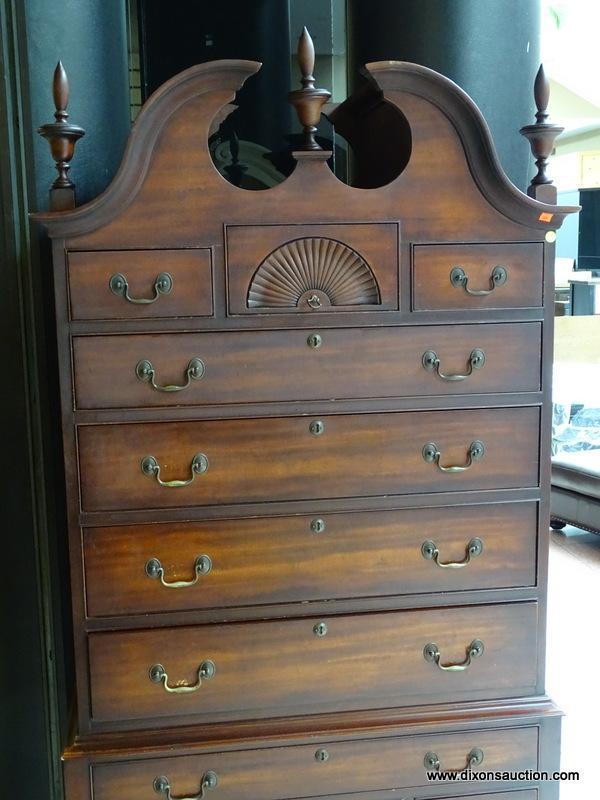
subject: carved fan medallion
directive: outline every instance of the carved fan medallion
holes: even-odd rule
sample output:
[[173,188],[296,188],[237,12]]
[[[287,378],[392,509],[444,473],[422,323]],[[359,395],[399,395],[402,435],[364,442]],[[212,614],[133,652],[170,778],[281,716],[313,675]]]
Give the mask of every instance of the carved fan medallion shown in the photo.
[[306,237],[287,242],[267,256],[255,272],[248,292],[247,307],[254,308],[297,307],[304,310],[316,310],[329,306],[374,305],[380,304],[379,288],[371,269],[360,254],[343,243],[328,238]]

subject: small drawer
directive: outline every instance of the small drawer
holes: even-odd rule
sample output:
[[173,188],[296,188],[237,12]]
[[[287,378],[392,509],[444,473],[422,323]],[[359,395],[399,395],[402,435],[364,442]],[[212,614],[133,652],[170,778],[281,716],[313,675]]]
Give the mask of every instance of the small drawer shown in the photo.
[[79,426],[78,433],[83,511],[128,510],[294,500],[306,500],[467,490],[530,487],[538,486],[539,407],[335,415],[316,418],[302,417],[94,425]]
[[[168,717],[174,725],[230,719],[239,720],[351,710],[522,696],[535,691],[537,671],[537,606],[534,602],[502,605],[376,613],[334,617],[219,624],[125,632],[90,633],[89,648],[92,720],[96,723],[130,721],[143,727],[161,725]],[[462,665],[462,671],[444,671],[450,665]]]
[[399,228],[398,223],[350,223],[352,224],[236,225],[226,226],[226,263],[229,314],[233,315],[246,314],[277,314],[286,313],[318,316],[325,313],[398,310]]
[[206,249],[175,250],[72,251],[68,253],[70,316],[75,320],[127,319],[187,316],[210,316],[213,312],[211,263],[210,250]]
[[231,520],[84,529],[84,552],[88,615],[92,617],[325,600],[516,587],[535,585],[537,522],[536,502],[502,504]]
[[541,342],[541,323],[524,323],[513,325],[500,324],[322,330],[317,332],[295,330],[94,336],[78,336],[73,339],[76,405],[83,409],[101,408],[254,403],[331,399],[538,391],[540,387],[539,363]]
[[415,245],[413,249],[413,279],[412,306],[414,311],[447,310],[501,309],[539,307],[543,304],[543,245],[539,243],[514,243],[510,244],[461,244]]
[[[174,797],[200,797],[203,776],[205,780],[204,800],[237,800],[255,797],[265,800],[343,795],[357,796],[361,792],[400,790],[404,787],[421,787],[431,785],[427,778],[424,762],[428,754],[438,755],[442,769],[463,768],[473,749],[484,757],[479,768],[500,771],[537,769],[538,728],[529,727],[396,737],[333,741],[312,745],[297,745],[185,756],[140,759],[118,764],[102,764],[92,767],[93,800],[167,800],[167,784]],[[519,792],[469,795],[469,800],[535,800],[536,792],[528,790]]]

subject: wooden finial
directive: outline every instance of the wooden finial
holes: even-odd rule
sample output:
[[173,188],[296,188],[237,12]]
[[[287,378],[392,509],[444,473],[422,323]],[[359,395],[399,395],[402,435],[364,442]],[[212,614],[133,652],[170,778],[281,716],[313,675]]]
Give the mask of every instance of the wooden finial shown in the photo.
[[556,187],[552,185],[552,179],[547,173],[549,157],[553,151],[556,138],[563,132],[564,127],[547,122],[549,115],[547,110],[549,99],[550,85],[542,64],[539,69],[534,84],[534,97],[537,110],[535,123],[521,128],[520,133],[528,139],[538,172],[533,178],[527,190],[529,196],[547,203],[556,203],[557,195]]
[[316,127],[320,118],[322,106],[330,99],[331,95],[327,90],[315,88],[315,79],[313,75],[315,60],[314,44],[305,26],[299,39],[297,55],[298,62],[302,76],[301,81],[302,89],[296,90],[289,93],[289,99],[295,109],[304,132],[304,140],[301,150],[322,150],[315,139]]
[[75,207],[75,186],[68,176],[70,162],[73,157],[76,143],[85,133],[83,129],[67,122],[68,116],[67,110],[69,95],[69,86],[66,71],[59,60],[54,73],[52,87],[55,110],[55,122],[43,125],[38,129],[38,133],[49,142],[52,156],[56,164],[58,176],[52,185],[50,191],[50,210],[57,211],[67,210]]

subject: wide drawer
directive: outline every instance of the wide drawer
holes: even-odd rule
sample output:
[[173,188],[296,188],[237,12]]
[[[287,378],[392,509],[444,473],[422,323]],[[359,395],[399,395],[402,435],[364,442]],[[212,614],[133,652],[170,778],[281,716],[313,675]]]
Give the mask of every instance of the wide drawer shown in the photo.
[[70,315],[73,320],[151,318],[181,316],[210,316],[213,312],[211,258],[209,249],[175,250],[72,251],[68,253]]
[[[473,748],[478,748],[484,757],[479,768],[499,771],[537,769],[538,728],[532,727],[517,728],[344,741],[333,741],[317,745],[300,745],[175,757],[143,759],[120,764],[94,766],[92,772],[94,800],[145,800],[167,796],[166,791],[156,793],[155,788],[168,784],[174,797],[194,797],[200,794],[203,777],[217,786],[204,790],[206,800],[235,800],[255,798],[262,800],[325,796],[409,787],[420,787],[429,785],[424,764],[427,753],[438,755],[442,768],[462,768]],[[526,791],[469,796],[470,800],[535,800],[536,792]]]
[[541,307],[543,300],[543,245],[539,243],[505,243],[501,244],[462,244],[416,245],[413,250],[413,311],[431,310],[507,309],[512,308]]
[[536,502],[502,504],[245,519],[84,529],[85,584],[89,617],[282,603],[295,603],[317,600],[529,586],[535,584],[537,517]]
[[[538,790],[535,788],[521,791],[508,791],[508,792],[477,794],[466,794],[454,795],[439,799],[439,795],[431,796],[431,800],[539,800]],[[481,769],[485,769],[485,765],[482,765]],[[423,800],[430,800],[429,797],[425,799]]]
[[[532,693],[537,681],[537,606],[534,602],[513,604],[379,613],[335,617],[220,624],[126,632],[90,633],[89,648],[92,719],[96,722],[138,721],[141,726],[159,725],[166,717],[181,725],[198,717],[204,722],[226,719],[249,719],[357,709],[515,697]],[[462,663],[463,671],[445,671],[439,667]]]
[[[535,407],[449,411],[335,415],[313,419],[304,417],[219,420],[171,423],[145,423],[81,426],[78,430],[83,510],[89,511],[139,509],[344,497],[537,486],[538,482],[539,408]],[[465,471],[447,472],[440,467],[466,467]],[[159,481],[177,483],[173,486],[160,485]]]
[[541,327],[539,323],[478,325],[347,329],[312,332],[292,330],[181,334],[75,337],[73,345],[76,405],[80,408],[133,407],[331,399],[535,391],[539,390]]

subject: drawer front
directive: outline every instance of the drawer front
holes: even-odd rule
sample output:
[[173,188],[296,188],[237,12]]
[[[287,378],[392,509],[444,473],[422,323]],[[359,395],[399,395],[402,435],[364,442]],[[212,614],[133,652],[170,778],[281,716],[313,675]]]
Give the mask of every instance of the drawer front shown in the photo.
[[[217,333],[76,337],[74,341],[74,367],[76,402],[79,408],[137,407],[283,401],[529,391],[540,389],[539,369],[541,330],[539,322],[519,325],[479,325],[321,330],[319,347],[310,347],[314,333],[303,331],[257,331]],[[175,391],[164,391],[169,386],[183,387]]]
[[71,318],[77,320],[151,318],[182,316],[210,316],[213,312],[211,258],[209,249],[185,250],[122,251],[68,252],[68,268]]
[[[174,797],[194,797],[199,794],[203,775],[215,772],[217,782],[215,789],[205,791],[206,800],[237,800],[257,797],[263,800],[325,796],[429,785],[423,763],[426,753],[437,753],[443,767],[463,767],[472,748],[479,748],[484,755],[481,767],[497,771],[536,769],[538,739],[536,727],[528,727],[390,738],[328,742],[316,745],[302,745],[175,757],[142,759],[121,764],[93,766],[92,776],[94,800],[144,800],[167,796],[153,791],[156,778],[166,778]],[[536,800],[533,791],[468,796],[474,800]]]
[[[168,717],[175,724],[201,720],[248,719],[323,712],[519,696],[531,693],[536,685],[537,657],[537,604],[520,604],[378,613],[337,617],[222,624],[128,632],[90,633],[89,646],[92,718],[96,722],[138,721],[141,726],[161,724]],[[468,649],[479,639],[484,650],[464,671],[445,671],[433,660],[427,660],[424,648],[429,647],[442,665],[466,662]],[[167,688],[182,688],[196,690],[173,694]]]
[[413,252],[413,310],[452,310],[520,308],[541,306],[543,301],[543,245],[539,243],[517,243],[513,244],[489,244],[415,245]]
[[[538,407],[323,416],[317,420],[305,417],[81,426],[78,431],[83,509],[87,511],[136,509],[361,496],[537,486],[538,482],[539,408]],[[469,465],[461,472],[442,472],[440,467]],[[177,481],[188,485],[163,486],[158,481]]]
[[[505,792],[497,793],[474,794],[455,795],[444,798],[439,798],[439,796],[432,797],[431,800],[538,800],[539,795],[537,789],[528,789],[530,790]],[[481,770],[485,768],[485,764],[482,764]]]
[[311,315],[341,311],[354,312],[398,309],[399,227],[397,223],[357,223],[351,224],[240,225],[226,226],[226,265],[229,313],[233,315],[289,313]]
[[[348,598],[529,586],[535,584],[537,504],[524,503],[314,515],[86,529],[83,534],[88,616],[103,616]],[[463,568],[444,568],[447,563],[463,563]]]

